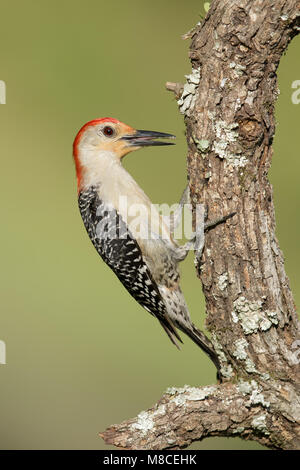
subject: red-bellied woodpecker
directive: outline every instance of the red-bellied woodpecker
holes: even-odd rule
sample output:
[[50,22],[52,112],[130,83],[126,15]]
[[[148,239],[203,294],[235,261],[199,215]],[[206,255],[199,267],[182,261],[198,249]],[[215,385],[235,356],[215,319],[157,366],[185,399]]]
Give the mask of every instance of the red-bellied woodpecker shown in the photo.
[[[79,209],[87,232],[98,253],[113,271],[128,291],[140,305],[157,318],[171,340],[177,346],[181,340],[176,328],[180,329],[207,353],[219,369],[218,358],[209,339],[195,327],[191,320],[185,300],[179,285],[180,277],[177,264],[184,259],[188,252],[188,245],[178,245],[172,236],[170,224],[156,211],[147,196],[121,164],[122,158],[130,152],[148,146],[168,145],[172,142],[156,140],[159,139],[173,139],[174,135],[157,132],[137,130],[115,119],[109,118],[91,120],[81,128],[74,141],[73,152],[77,172]],[[141,210],[137,225],[135,218],[136,214],[132,208]]]

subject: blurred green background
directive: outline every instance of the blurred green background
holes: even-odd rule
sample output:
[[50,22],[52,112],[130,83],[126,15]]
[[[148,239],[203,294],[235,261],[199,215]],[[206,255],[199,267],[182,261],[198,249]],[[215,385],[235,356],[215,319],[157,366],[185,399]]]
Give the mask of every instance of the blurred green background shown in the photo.
[[[66,0],[11,2],[2,0],[0,37],[1,51],[1,77],[7,84],[7,105],[0,105],[1,134],[2,214],[1,244],[2,248],[0,339],[7,343],[7,365],[0,365],[0,445],[2,449],[100,449],[106,447],[97,434],[107,426],[133,416],[152,405],[168,386],[203,385],[215,382],[215,370],[206,357],[187,339],[180,353],[173,347],[157,322],[134,302],[107,266],[100,260],[86,234],[77,207],[75,172],[71,154],[72,141],[78,129],[89,119],[106,116],[115,117],[135,127],[175,133],[178,137],[176,147],[142,151],[127,157],[125,165],[155,203],[177,201],[186,182],[186,149],[183,120],[172,95],[163,88],[166,81],[182,81],[191,68],[187,57],[189,43],[180,37],[199,21],[204,11],[202,1],[138,1]],[[281,62],[279,73],[280,96],[277,105],[277,128],[271,177],[274,187],[277,221],[277,233],[286,258],[286,266],[297,304],[300,295],[299,278],[299,161],[298,142],[300,105],[291,104],[291,82],[300,78],[299,50],[300,38],[295,38]],[[204,305],[190,254],[182,268],[182,286],[195,323],[203,324]],[[200,449],[252,449],[261,447],[257,444],[236,439],[214,438],[192,445]]]

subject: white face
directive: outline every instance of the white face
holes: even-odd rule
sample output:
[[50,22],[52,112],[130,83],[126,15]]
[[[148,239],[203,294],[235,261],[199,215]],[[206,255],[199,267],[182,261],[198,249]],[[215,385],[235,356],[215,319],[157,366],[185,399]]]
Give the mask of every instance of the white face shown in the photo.
[[139,149],[144,146],[165,145],[170,145],[170,142],[161,141],[156,139],[174,138],[174,135],[153,131],[137,130],[119,121],[109,118],[93,120],[82,127],[75,138],[73,146],[73,151],[76,167],[78,182],[79,187],[86,177],[93,175],[93,178],[106,171],[112,164],[119,163],[122,158],[128,153]]
[[79,156],[83,152],[93,152],[97,153],[101,151],[108,151],[113,153],[120,159],[129,152],[137,149],[129,145],[128,141],[123,139],[124,136],[133,135],[137,132],[135,129],[120,122],[110,122],[109,120],[98,123],[93,123],[82,129],[78,134],[75,140],[76,152]]
[[108,118],[91,121],[84,126],[78,133],[74,142],[74,158],[80,157],[82,153],[98,153],[103,151],[107,151],[115,154],[116,158],[120,159],[128,153],[145,146],[170,145],[170,142],[161,141],[157,139],[172,139],[176,136],[160,132],[153,131],[137,130],[119,121]]

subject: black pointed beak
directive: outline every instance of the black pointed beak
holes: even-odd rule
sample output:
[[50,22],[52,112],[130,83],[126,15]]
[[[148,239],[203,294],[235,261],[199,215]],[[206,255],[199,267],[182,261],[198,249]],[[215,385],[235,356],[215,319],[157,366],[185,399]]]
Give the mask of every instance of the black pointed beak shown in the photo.
[[122,139],[127,141],[129,146],[140,146],[138,147],[151,146],[174,145],[174,142],[168,142],[157,140],[155,139],[173,139],[176,137],[171,134],[153,131],[140,130],[136,130],[135,134],[131,134],[123,136]]

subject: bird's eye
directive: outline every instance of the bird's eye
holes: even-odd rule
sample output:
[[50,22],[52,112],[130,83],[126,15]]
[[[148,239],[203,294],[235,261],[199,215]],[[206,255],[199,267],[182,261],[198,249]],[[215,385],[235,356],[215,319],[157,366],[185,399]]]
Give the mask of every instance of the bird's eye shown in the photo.
[[112,137],[113,136],[115,131],[114,130],[111,126],[105,126],[103,129],[103,134],[108,137]]

